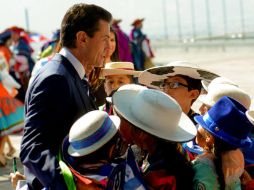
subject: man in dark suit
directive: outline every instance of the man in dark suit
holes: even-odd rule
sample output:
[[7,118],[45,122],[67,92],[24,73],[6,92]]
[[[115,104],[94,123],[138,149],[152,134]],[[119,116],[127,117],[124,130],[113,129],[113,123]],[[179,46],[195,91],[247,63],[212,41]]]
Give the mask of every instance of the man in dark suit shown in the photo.
[[110,24],[112,17],[110,13],[101,7],[81,3],[75,5],[69,9],[62,20],[61,29],[61,45],[63,47],[59,53],[55,55],[53,59],[42,68],[35,77],[28,90],[26,95],[25,106],[25,128],[24,135],[22,140],[20,157],[25,169],[25,173],[29,187],[29,189],[41,189],[45,186],[47,189],[62,190],[67,189],[63,176],[60,170],[57,157],[62,141],[69,131],[73,123],[81,116],[87,112],[96,109],[94,102],[89,96],[89,86],[87,80],[83,78],[88,75],[95,67],[102,66],[104,61],[105,49],[109,47],[109,42]]

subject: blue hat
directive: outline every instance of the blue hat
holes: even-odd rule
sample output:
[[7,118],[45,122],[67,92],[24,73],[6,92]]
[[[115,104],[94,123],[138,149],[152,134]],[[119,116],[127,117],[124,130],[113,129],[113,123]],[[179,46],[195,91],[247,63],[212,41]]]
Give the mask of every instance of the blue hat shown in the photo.
[[233,99],[225,96],[218,101],[204,116],[194,116],[195,121],[199,123],[206,130],[216,137],[221,139],[228,143],[237,147],[249,147],[252,145],[252,141],[248,136],[251,130],[252,126],[245,114],[246,108],[242,105]]

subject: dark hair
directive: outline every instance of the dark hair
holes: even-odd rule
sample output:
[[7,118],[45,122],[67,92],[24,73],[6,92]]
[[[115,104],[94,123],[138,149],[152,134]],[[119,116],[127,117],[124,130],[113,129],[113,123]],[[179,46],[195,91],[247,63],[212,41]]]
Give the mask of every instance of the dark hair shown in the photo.
[[[156,154],[155,158],[158,160],[154,161],[155,164],[150,164],[150,170],[155,171],[153,170],[160,169],[165,169],[168,175],[171,175],[175,177],[176,181],[176,190],[182,190],[193,189],[193,181],[195,173],[190,161],[187,158],[181,151],[182,147],[180,143],[176,142],[167,141],[153,135],[139,128],[134,125],[133,130],[133,132],[138,133],[136,132],[141,131],[150,135],[155,139],[156,139]],[[149,168],[148,171],[149,173]]]
[[75,47],[76,35],[77,32],[82,31],[86,32],[89,37],[93,37],[94,33],[99,30],[99,21],[102,20],[106,21],[110,23],[112,19],[112,14],[103,8],[92,4],[92,5],[87,4],[83,3],[79,3],[81,4],[76,4],[69,9],[66,13],[62,21],[61,26],[61,32],[60,36],[61,40],[61,45],[66,47],[73,48]]
[[115,50],[111,56],[111,61],[116,62],[114,61],[119,61],[119,50],[118,39],[117,34],[113,27],[111,25],[110,27],[110,32],[112,32],[113,33],[115,37],[115,41],[116,45]]
[[185,155],[181,152],[180,153],[179,147],[181,147],[182,146],[178,143],[165,141],[157,138],[158,145],[157,146],[161,151],[162,159],[164,160],[164,164],[165,168],[169,175],[171,175],[175,176],[176,180],[176,189],[179,190],[193,189],[193,184],[194,174],[195,174],[191,164],[187,159]]
[[188,89],[189,91],[192,90],[198,90],[200,94],[202,88],[202,84],[200,79],[195,79],[185,75],[176,75],[179,76],[186,80],[186,81],[188,85]]
[[220,189],[223,190],[224,190],[226,185],[225,186],[225,182],[224,175],[222,169],[222,160],[221,156],[223,152],[229,151],[231,150],[235,150],[238,148],[214,136],[214,151],[215,157],[214,161],[216,172],[218,176],[218,180],[220,185]]
[[2,37],[2,39],[0,39],[0,45],[5,46],[8,40],[11,39],[12,35],[11,37],[11,32],[6,32],[5,37]]

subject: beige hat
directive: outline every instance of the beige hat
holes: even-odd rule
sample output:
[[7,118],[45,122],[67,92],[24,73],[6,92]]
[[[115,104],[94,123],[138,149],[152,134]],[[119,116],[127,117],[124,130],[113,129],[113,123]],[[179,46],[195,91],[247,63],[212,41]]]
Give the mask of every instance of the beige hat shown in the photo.
[[254,110],[248,110],[246,113],[246,115],[250,122],[254,125]]
[[197,132],[196,128],[192,122],[187,115],[183,113],[180,106],[174,99],[163,92],[151,89],[141,89],[139,90],[123,90],[115,92],[112,98],[113,100],[114,109],[121,115],[130,122],[137,127],[145,131],[150,134],[163,139],[176,142],[183,142],[191,140],[195,137]]
[[106,63],[104,68],[102,68],[101,75],[102,78],[105,78],[105,76],[114,75],[133,75],[134,77],[138,77],[141,72],[139,71],[135,71],[134,66],[135,65],[131,62],[108,62],[110,63]]
[[207,92],[209,87],[210,86],[218,84],[228,84],[233,85],[238,87],[238,85],[229,79],[225,77],[218,77],[214,79],[210,82],[205,80],[202,80],[201,82],[203,87]]
[[173,61],[175,62],[171,62],[165,66],[152,67],[142,72],[139,77],[139,83],[155,89],[160,89],[159,87],[162,81],[166,79],[171,76],[179,75],[183,75],[191,77],[189,78],[204,80],[204,79],[210,81],[217,77],[218,77],[218,75],[209,71],[200,68],[196,65],[188,62],[186,61]]
[[79,157],[87,155],[97,150],[112,139],[112,138],[117,132],[120,125],[120,118],[117,116],[110,116],[104,111],[95,110],[87,113],[75,122],[72,126],[69,133],[69,137],[68,142],[69,140],[68,154],[74,157]]
[[227,96],[237,101],[243,105],[246,109],[249,109],[251,103],[251,99],[249,95],[244,91],[238,87],[234,85],[226,84],[215,84],[213,85],[209,85],[207,94],[199,97],[199,99],[201,102],[210,106],[213,106],[218,100],[224,96]]

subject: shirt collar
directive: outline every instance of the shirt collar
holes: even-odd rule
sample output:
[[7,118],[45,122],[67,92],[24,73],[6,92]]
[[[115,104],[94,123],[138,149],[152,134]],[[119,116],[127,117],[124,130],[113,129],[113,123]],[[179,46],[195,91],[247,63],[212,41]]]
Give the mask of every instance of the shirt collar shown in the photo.
[[85,75],[85,70],[83,66],[79,60],[72,54],[68,48],[64,47],[63,47],[59,53],[60,54],[69,60],[69,61],[73,66],[78,73],[78,75],[79,75],[81,79],[83,79]]

